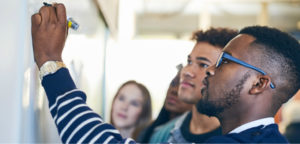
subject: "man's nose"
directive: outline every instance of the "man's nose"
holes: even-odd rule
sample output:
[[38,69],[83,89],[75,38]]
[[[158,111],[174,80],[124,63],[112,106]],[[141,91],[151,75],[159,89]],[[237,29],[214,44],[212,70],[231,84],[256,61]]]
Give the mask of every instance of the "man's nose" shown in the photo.
[[182,69],[182,73],[184,77],[195,77],[194,70],[193,66],[186,66]]
[[207,76],[211,76],[215,74],[216,65],[214,65],[210,66],[210,67],[206,69],[206,74]]

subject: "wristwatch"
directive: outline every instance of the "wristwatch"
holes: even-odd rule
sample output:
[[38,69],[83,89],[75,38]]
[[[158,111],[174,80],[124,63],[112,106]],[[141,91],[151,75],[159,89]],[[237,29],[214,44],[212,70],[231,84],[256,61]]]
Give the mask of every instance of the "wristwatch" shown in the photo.
[[66,66],[63,62],[59,61],[48,61],[44,63],[40,68],[39,75],[42,82],[43,77],[47,75],[55,73],[56,71],[62,68],[66,68]]

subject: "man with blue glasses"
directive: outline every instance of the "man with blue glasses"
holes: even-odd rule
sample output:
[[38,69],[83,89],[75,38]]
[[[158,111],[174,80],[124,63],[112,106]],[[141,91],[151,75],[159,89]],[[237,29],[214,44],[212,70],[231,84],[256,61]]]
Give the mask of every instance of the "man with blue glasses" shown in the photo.
[[[219,67],[223,61],[229,60],[241,65],[252,69],[257,71],[263,74],[263,75],[267,75],[264,71],[260,69],[245,62],[236,58],[225,52],[222,52],[220,55],[218,61],[217,59],[216,67]],[[270,81],[270,86],[273,90],[275,88],[274,84],[271,82]]]
[[256,26],[243,28],[237,36],[227,44],[224,49],[215,65],[207,69],[207,76],[203,82],[205,86],[201,91],[203,97],[197,104],[197,110],[202,113],[212,116],[216,116],[220,120],[222,128],[223,136],[212,137],[208,142],[225,143],[223,142],[238,143],[287,143],[287,140],[280,133],[277,126],[274,122],[274,116],[283,103],[287,101],[299,90],[300,82],[300,45],[296,40],[287,34],[276,29],[272,28]]

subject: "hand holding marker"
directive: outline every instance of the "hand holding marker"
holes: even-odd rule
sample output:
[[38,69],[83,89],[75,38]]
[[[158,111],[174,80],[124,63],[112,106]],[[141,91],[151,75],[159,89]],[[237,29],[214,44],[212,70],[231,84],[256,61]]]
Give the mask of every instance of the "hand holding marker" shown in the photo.
[[[79,28],[79,24],[76,22],[70,17],[68,18],[67,19],[68,27],[74,29],[72,30],[77,30]],[[45,2],[42,3],[46,6],[51,6],[53,5]]]

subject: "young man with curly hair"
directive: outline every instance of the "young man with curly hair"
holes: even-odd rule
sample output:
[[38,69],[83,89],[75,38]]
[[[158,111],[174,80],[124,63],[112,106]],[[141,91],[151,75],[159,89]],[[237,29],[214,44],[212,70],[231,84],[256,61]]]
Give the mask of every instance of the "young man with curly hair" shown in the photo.
[[202,98],[201,90],[204,86],[202,82],[206,74],[206,69],[216,63],[217,59],[225,45],[234,37],[237,35],[238,31],[225,28],[211,28],[205,31],[201,30],[197,31],[193,34],[192,39],[196,41],[196,43],[192,51],[187,57],[187,65],[182,69],[180,82],[178,94],[179,99],[185,102],[193,105],[192,111],[187,112],[180,117],[176,119],[171,121],[164,125],[156,129],[156,133],[153,134],[150,140],[150,143],[170,142],[171,143],[202,143],[212,136],[221,135],[222,131],[219,122],[216,117],[208,117],[207,115],[197,112],[196,105],[198,101]]

